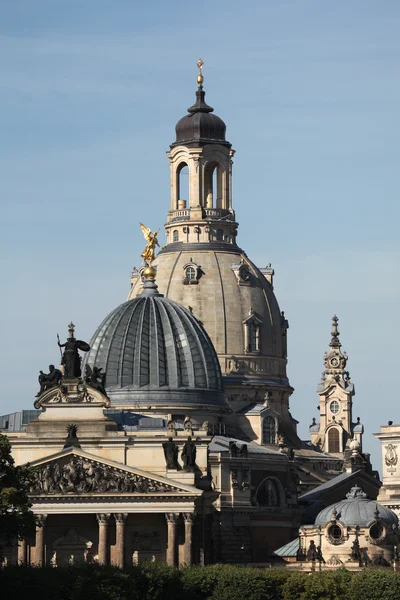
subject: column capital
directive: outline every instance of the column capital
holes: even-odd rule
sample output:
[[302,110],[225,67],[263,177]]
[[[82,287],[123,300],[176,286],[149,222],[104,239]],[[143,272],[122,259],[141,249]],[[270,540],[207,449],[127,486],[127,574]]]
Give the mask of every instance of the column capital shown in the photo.
[[193,523],[195,519],[196,514],[194,512],[192,513],[183,513],[183,516],[185,523]]
[[46,514],[38,514],[40,515],[35,515],[36,519],[36,524],[38,527],[42,527],[44,526],[48,515]]
[[165,513],[165,518],[166,516],[167,523],[172,523],[176,524],[177,521],[179,517],[179,513]]
[[114,516],[116,523],[120,524],[124,524],[125,523],[128,516],[128,513],[114,513]]
[[111,516],[111,514],[102,513],[98,513],[97,515],[96,513],[97,522],[98,520],[99,525],[104,524],[108,524],[108,522]]

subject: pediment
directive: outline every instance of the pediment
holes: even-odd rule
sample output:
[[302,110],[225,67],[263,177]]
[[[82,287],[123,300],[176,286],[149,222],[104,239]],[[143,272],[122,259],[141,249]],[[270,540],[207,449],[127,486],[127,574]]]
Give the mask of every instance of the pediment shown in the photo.
[[35,461],[29,465],[34,469],[34,481],[29,491],[30,496],[71,496],[126,495],[130,496],[169,495],[200,496],[203,492],[193,486],[184,484],[140,470],[90,454],[80,449],[74,448],[68,448],[58,453]]
[[61,380],[60,384],[45,391],[35,400],[34,407],[37,409],[55,408],[64,407],[68,405],[75,409],[77,405],[98,407],[99,406],[107,408],[111,407],[109,398],[96,388],[79,378],[75,379]]

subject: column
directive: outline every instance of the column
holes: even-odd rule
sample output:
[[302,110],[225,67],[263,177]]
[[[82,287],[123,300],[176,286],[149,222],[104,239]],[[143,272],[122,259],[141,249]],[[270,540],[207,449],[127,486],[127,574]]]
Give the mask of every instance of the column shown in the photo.
[[99,564],[104,565],[108,564],[108,526],[110,514],[101,513],[96,515],[99,526],[98,552],[98,560]]
[[45,556],[44,555],[44,538],[45,524],[47,516],[46,514],[36,516],[36,530],[35,545],[34,558],[33,562],[35,566],[40,567],[44,565]]
[[114,560],[114,565],[122,569],[124,568],[125,544],[125,525],[128,514],[126,513],[119,513],[114,515],[116,524],[116,548]]
[[192,556],[193,552],[192,548],[193,532],[193,526],[195,517],[195,513],[185,513],[183,514],[185,526],[185,534],[184,557],[184,564],[191,565],[193,560]]
[[27,561],[27,543],[26,539],[23,539],[18,541],[18,565],[26,565]]
[[167,553],[167,565],[177,567],[177,521],[180,513],[166,513],[166,517],[168,530]]

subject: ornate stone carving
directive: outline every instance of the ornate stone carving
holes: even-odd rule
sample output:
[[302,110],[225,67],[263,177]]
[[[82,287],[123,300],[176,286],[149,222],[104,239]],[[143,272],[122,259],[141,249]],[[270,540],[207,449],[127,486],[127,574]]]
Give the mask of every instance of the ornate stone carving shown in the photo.
[[343,565],[343,562],[339,559],[337,555],[334,554],[328,559],[326,564],[332,566],[339,566]]
[[116,523],[120,524],[124,524],[126,522],[128,515],[128,513],[116,513],[114,515]]
[[195,519],[195,513],[183,513],[183,517],[185,522],[189,523],[193,523]]
[[130,473],[98,462],[77,456],[72,456],[64,463],[55,461],[35,469],[34,481],[30,489],[30,494],[85,494],[93,492],[102,493],[159,493],[176,491],[176,488],[139,475]]
[[179,513],[165,513],[165,518],[166,516],[167,523],[176,523],[179,517]]
[[108,524],[108,522],[111,516],[110,514],[100,513],[99,513],[95,515],[99,524],[104,525]]
[[386,453],[385,454],[385,463],[388,468],[387,470],[391,473],[394,473],[396,470],[396,466],[398,462],[398,458],[396,450],[397,446],[392,444],[387,445],[389,446],[385,446]]

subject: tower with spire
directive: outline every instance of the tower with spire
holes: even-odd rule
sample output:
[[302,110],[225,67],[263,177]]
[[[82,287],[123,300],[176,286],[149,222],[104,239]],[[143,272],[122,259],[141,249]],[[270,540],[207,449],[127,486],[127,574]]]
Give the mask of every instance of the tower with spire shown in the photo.
[[[289,412],[289,397],[293,391],[286,375],[288,321],[278,305],[273,286],[274,270],[267,260],[265,268],[258,268],[237,244],[238,225],[232,201],[232,160],[235,152],[226,137],[226,125],[206,101],[204,88],[203,61],[199,59],[195,102],[177,123],[175,129],[176,136],[167,153],[170,170],[170,199],[165,227],[166,243],[154,261],[159,289],[164,296],[184,306],[203,324],[217,353],[223,377],[224,387],[232,412],[232,427],[237,429],[236,433],[264,443],[277,444],[282,435],[294,447],[300,443],[296,433],[296,422]],[[142,291],[144,282],[143,269],[135,269],[131,277],[131,288],[128,299],[136,298]],[[268,408],[264,405],[268,398]]]
[[355,391],[354,385],[351,381],[349,371],[346,370],[348,358],[346,352],[341,350],[340,333],[338,329],[339,318],[335,315],[332,319],[331,341],[329,345],[330,349],[324,356],[324,362],[325,368],[322,374],[321,381],[316,390],[320,399],[319,405],[320,417],[319,424],[314,418],[310,428],[311,443],[326,452],[345,457],[356,447],[359,454],[362,450],[362,442],[363,426],[359,419],[354,423],[352,417],[353,398]]

